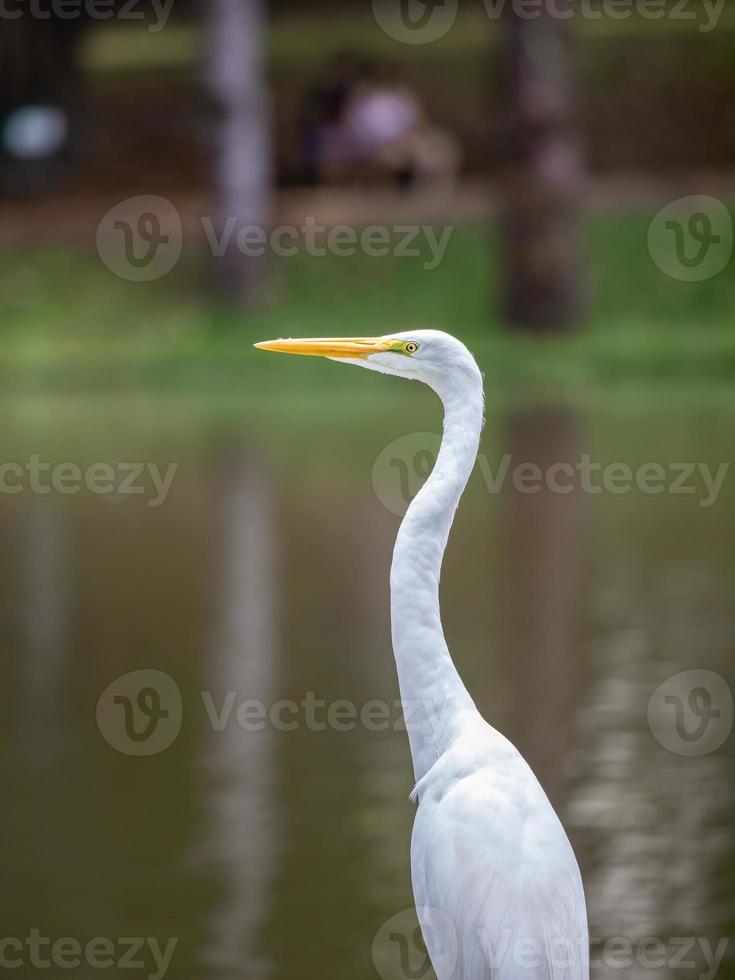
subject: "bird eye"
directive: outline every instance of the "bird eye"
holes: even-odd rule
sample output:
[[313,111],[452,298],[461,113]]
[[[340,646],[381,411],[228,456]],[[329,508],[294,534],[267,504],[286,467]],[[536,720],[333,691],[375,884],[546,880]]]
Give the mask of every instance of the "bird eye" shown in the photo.
[[415,342],[406,342],[404,350],[405,348],[406,353],[411,354],[415,353],[419,350],[419,345]]

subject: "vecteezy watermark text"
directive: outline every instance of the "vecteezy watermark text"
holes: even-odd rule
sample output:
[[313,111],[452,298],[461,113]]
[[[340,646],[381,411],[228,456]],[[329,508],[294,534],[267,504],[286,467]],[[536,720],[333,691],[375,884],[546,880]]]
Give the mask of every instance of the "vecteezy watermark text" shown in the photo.
[[714,980],[729,945],[729,938],[714,939],[701,936],[686,936],[663,938],[649,935],[635,938],[622,936],[597,937],[586,934],[532,935],[501,926],[496,932],[484,927],[477,928],[473,935],[458,927],[442,909],[425,906],[417,909],[410,908],[391,916],[377,930],[372,945],[372,960],[382,980],[421,980],[429,974],[432,966],[427,945],[431,948],[436,972],[442,975],[463,975],[465,962],[479,958],[488,965],[488,975],[527,975],[529,979],[544,974],[568,971],[577,964],[586,963],[594,970],[629,970],[635,967],[651,970],[685,970],[698,980]]
[[424,257],[423,268],[428,271],[436,269],[444,257],[453,229],[447,226],[439,230],[428,224],[372,225],[359,229],[347,224],[328,226],[318,223],[314,217],[306,217],[301,225],[278,225],[269,230],[257,225],[246,225],[238,230],[236,218],[228,218],[219,237],[211,219],[204,216],[201,221],[208,242],[215,257],[222,256],[233,241],[241,253],[255,257],[264,255],[269,251],[278,257],[292,257],[302,252],[313,257],[322,257],[329,254],[341,257],[349,257],[361,253],[371,257]]
[[122,497],[130,495],[148,495],[147,506],[155,509],[165,502],[178,468],[178,463],[169,463],[163,471],[155,462],[94,462],[84,468],[73,462],[63,462],[53,463],[42,460],[38,454],[31,454],[25,462],[13,461],[0,462],[0,494],[14,495],[24,492],[42,495],[57,493],[64,495],[74,495],[84,490],[97,495],[116,495]]
[[[345,698],[329,700],[320,697],[313,691],[306,691],[300,699],[279,699],[269,703],[237,690],[215,691],[202,690],[193,709],[217,733],[236,728],[247,734],[254,734],[269,729],[284,733],[303,729],[313,732],[352,732],[359,728],[372,732],[420,732],[430,741],[440,740],[449,719],[446,704],[429,701],[397,699],[390,701],[371,699],[359,704]],[[158,669],[142,668],[125,674],[112,681],[99,696],[96,709],[97,725],[102,736],[114,748],[125,755],[146,756],[158,754],[171,746],[181,731],[184,716],[183,699],[178,685],[171,675]]]
[[439,712],[436,720],[423,702],[395,699],[391,702],[373,698],[359,705],[348,699],[338,699],[331,701],[317,697],[315,692],[307,690],[301,700],[281,699],[269,705],[257,699],[243,698],[233,689],[218,698],[211,691],[201,691],[201,697],[208,719],[214,731],[223,731],[232,724],[247,732],[258,732],[270,727],[283,733],[303,728],[315,732],[335,731],[350,732],[360,728],[373,732],[422,730],[431,735],[426,723],[433,723],[434,737],[444,722],[443,712]]
[[[246,257],[259,258],[267,255],[288,259],[303,253],[315,258],[330,255],[340,258],[362,255],[373,258],[392,257],[422,260],[422,266],[427,272],[436,269],[443,260],[453,232],[453,226],[437,226],[429,224],[374,224],[362,227],[345,224],[327,225],[308,215],[300,224],[278,224],[272,227],[256,224],[244,224],[232,216],[216,222],[210,215],[199,216],[200,234],[194,244],[209,251],[216,260],[235,250]],[[126,281],[147,282],[163,278],[173,270],[181,258],[184,246],[184,231],[180,213],[170,200],[156,195],[141,195],[121,201],[107,212],[98,225],[96,239],[98,254],[109,270]]]
[[[232,689],[219,691],[201,690],[189,708],[217,734],[236,728],[249,735],[269,730],[285,733],[303,729],[313,732],[352,732],[359,728],[373,733],[390,732],[417,733],[433,745],[441,741],[451,717],[445,702],[428,699],[370,699],[360,703],[344,698],[328,700],[308,689],[301,698],[264,701],[247,692]],[[112,747],[127,755],[146,756],[160,753],[172,745],[182,729],[184,710],[180,687],[171,675],[158,669],[142,668],[115,678],[100,695],[95,709],[99,731]],[[646,713],[652,734],[665,747],[679,755],[703,755],[717,750],[729,736],[733,722],[733,698],[728,684],[720,675],[708,670],[689,670],[671,676],[652,693]]]
[[[708,508],[716,503],[730,467],[729,461],[714,464],[698,461],[647,461],[636,466],[620,461],[601,463],[585,452],[575,460],[554,461],[543,466],[533,461],[515,460],[511,454],[503,454],[496,466],[481,452],[472,479],[481,479],[488,493],[499,494],[508,486],[520,495],[534,495],[543,491],[558,495],[567,495],[572,493],[625,495],[635,491],[648,495],[684,495],[695,497],[700,508]],[[373,489],[381,503],[394,514],[402,515],[433,469],[441,439],[436,433],[414,432],[395,439],[376,458],[372,472]],[[443,502],[437,498],[437,507],[442,508]]]
[[104,21],[114,18],[120,21],[137,22],[145,21],[147,30],[152,33],[159,33],[166,25],[176,0],[0,0],[0,20],[16,20],[22,17],[43,21],[54,19],[64,21],[73,21],[82,18],[98,21]]
[[[708,33],[715,29],[720,19],[726,0],[481,0],[488,19],[496,22],[510,10],[518,20],[530,22],[546,17],[561,21],[575,19],[598,21],[607,19],[620,22],[634,17],[647,21],[667,20],[690,23],[701,33]],[[409,44],[427,44],[438,40],[445,36],[454,25],[460,5],[460,0],[372,0],[374,18],[383,31],[394,40]],[[471,7],[471,0],[461,0],[465,7]]]
[[84,967],[92,969],[107,970],[111,968],[145,970],[148,980],[162,980],[168,972],[179,938],[169,938],[164,947],[156,937],[122,937],[114,938],[98,936],[83,942],[73,937],[61,937],[54,939],[42,935],[38,928],[32,928],[26,937],[0,937],[0,970],[47,970],[53,967],[59,970],[72,970]]

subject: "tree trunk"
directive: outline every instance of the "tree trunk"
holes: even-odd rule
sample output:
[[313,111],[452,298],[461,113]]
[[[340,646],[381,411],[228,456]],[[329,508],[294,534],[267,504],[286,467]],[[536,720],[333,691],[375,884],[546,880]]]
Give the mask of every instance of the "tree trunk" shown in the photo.
[[[267,237],[271,216],[272,171],[270,139],[270,106],[265,77],[266,14],[265,0],[207,0],[203,8],[207,24],[206,79],[212,114],[212,150],[211,173],[214,207],[213,223],[217,238],[224,247],[223,254],[213,256],[213,281],[219,297],[240,307],[257,308],[262,302],[267,285]],[[250,228],[250,235],[240,234]]]
[[504,315],[514,328],[537,332],[564,330],[580,317],[583,293],[580,268],[579,213],[582,184],[581,154],[575,119],[574,72],[569,20],[559,15],[573,12],[568,0],[549,4],[549,0],[542,0],[542,11],[535,19],[524,19],[514,3],[507,6],[505,14],[505,49],[503,55],[505,102],[508,111],[506,136],[509,155],[501,228],[504,268]]

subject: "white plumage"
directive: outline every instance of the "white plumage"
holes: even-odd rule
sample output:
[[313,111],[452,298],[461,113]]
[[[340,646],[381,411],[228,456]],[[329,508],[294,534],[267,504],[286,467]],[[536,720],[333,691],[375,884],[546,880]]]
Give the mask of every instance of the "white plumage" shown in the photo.
[[453,665],[442,631],[439,603],[439,583],[442,559],[455,512],[476,459],[483,420],[483,380],[472,355],[461,342],[443,332],[419,330],[380,337],[268,342],[258,346],[297,353],[316,354],[427,383],[444,402],[444,434],[434,470],[406,512],[396,542],[391,573],[391,615],[393,643],[402,699],[408,705],[407,724],[416,781],[411,797],[418,804],[411,845],[412,880],[417,910],[426,945],[439,980],[585,980],[588,976],[588,938],[584,893],[578,866],[564,829],[530,767],[511,743],[482,719]]
[[[562,827],[538,781],[512,744],[470,711],[459,723],[460,735],[417,785],[418,808],[412,836],[411,859],[413,888],[425,941],[440,980],[499,977],[508,980],[548,978],[579,980],[587,976],[587,926],[582,882],[574,855]],[[445,950],[456,948],[456,962],[444,962]]]

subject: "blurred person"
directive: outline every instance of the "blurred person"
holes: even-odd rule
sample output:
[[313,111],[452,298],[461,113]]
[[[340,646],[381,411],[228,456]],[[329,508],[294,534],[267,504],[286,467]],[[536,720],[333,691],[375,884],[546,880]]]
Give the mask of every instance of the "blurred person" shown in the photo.
[[461,152],[455,137],[429,122],[418,98],[410,88],[389,77],[388,73],[348,55],[343,54],[335,57],[324,84],[316,88],[309,99],[307,113],[310,120],[305,144],[310,177],[314,180],[393,180],[402,188],[426,185],[454,185],[461,162]]
[[403,188],[431,184],[454,185],[461,162],[461,152],[455,137],[430,122],[416,94],[409,88],[386,78],[384,74],[372,70],[364,74],[347,106],[346,125],[358,160],[368,173],[390,176]]

